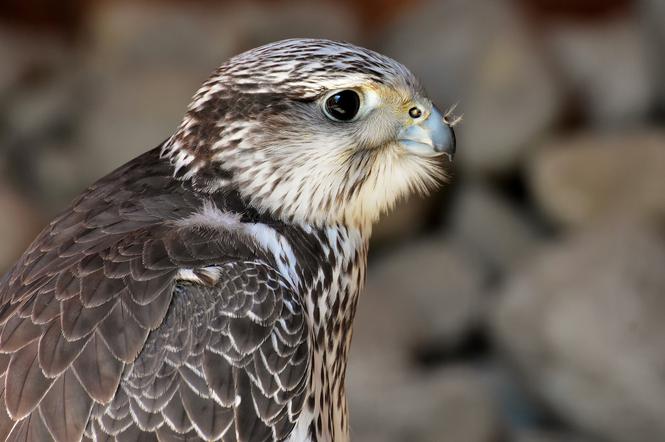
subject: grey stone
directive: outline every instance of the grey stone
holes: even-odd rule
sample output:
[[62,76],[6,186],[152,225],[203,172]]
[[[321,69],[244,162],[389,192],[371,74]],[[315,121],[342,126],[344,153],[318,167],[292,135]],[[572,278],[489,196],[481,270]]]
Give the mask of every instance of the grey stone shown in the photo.
[[[456,342],[481,320],[483,313],[483,302],[480,290],[481,280],[472,264],[447,249],[440,239],[433,238],[429,241],[422,241],[370,263],[367,285],[359,300],[348,372],[348,389],[353,418],[351,435],[357,440],[383,440],[387,441],[426,440],[426,429],[432,429],[435,418],[428,417],[447,402],[426,391],[434,384],[417,370],[416,353],[420,345],[437,345],[444,349]],[[416,439],[413,432],[422,422],[423,428]],[[416,404],[416,397],[423,393],[422,404]],[[428,409],[428,416],[419,416]]]
[[555,431],[531,430],[523,430],[513,435],[510,440],[513,442],[597,442],[599,441],[578,435],[565,432]]
[[198,75],[187,71],[176,71],[162,70],[138,72],[123,78],[117,77],[105,84],[91,101],[89,112],[82,117],[79,132],[78,144],[81,155],[77,157],[86,182],[102,176],[137,156],[157,146],[172,134],[179,124],[181,120],[192,93],[199,86],[193,86],[203,80]]
[[498,276],[519,268],[542,243],[542,237],[530,219],[517,207],[505,197],[492,190],[487,184],[470,182],[462,185],[453,205],[446,210],[449,217],[446,233],[448,239],[458,253],[469,257],[487,268],[487,272]]
[[665,82],[658,80],[665,77],[665,61],[662,56],[665,51],[665,2],[658,0],[640,0],[638,3],[638,8],[645,33],[644,43],[648,52],[648,61],[651,75],[650,80],[655,86],[658,100],[657,104],[661,113],[665,108]]
[[255,3],[249,2],[240,7],[236,6],[224,14],[230,15],[228,20],[232,28],[232,35],[236,36],[239,48],[245,50],[259,45],[286,38],[295,38],[312,37],[357,42],[361,35],[361,29],[356,17],[348,7],[340,2],[328,2],[297,0],[292,2],[276,3]]
[[[501,426],[491,392],[484,374],[479,370],[460,366],[447,368],[426,374],[413,373],[407,380],[396,383],[390,380],[375,382],[376,388],[371,389],[356,385],[353,380],[353,371],[350,372],[349,395],[350,400],[352,437],[357,440],[432,442],[491,442],[497,440],[501,430]],[[381,368],[377,366],[377,377],[381,378]]]
[[87,151],[81,147],[76,148],[67,143],[45,140],[32,155],[32,164],[29,179],[31,184],[34,188],[31,195],[34,199],[34,203],[39,205],[40,209],[50,217],[55,216],[65,208],[79,194],[97,179],[101,178],[101,174],[94,177],[94,171],[99,171],[104,166],[94,164],[91,158],[86,165]]
[[45,140],[58,134],[75,120],[78,106],[76,90],[79,73],[77,67],[77,52],[71,47],[38,34],[30,34],[4,28],[0,25],[0,69],[0,156],[8,157],[14,150],[22,150],[24,155],[32,154],[37,157]]
[[102,3],[97,7],[91,28],[95,45],[96,63],[112,69],[161,68],[173,69],[176,59],[180,68],[198,68],[208,66],[201,75],[205,76],[230,56],[258,45],[285,38],[308,37],[355,40],[359,31],[355,18],[344,5],[321,2],[308,2],[303,0],[276,5],[257,2],[244,2],[231,5],[197,5],[134,3]]
[[61,66],[63,62],[68,60],[69,48],[55,39],[50,39],[42,34],[22,31],[0,24],[0,57],[3,61],[0,65],[0,99],[4,99],[15,93],[15,89],[24,78],[37,70],[44,72],[51,70],[55,66]]
[[525,384],[565,421],[589,433],[612,442],[634,442],[664,440],[665,380],[662,375],[665,365],[665,326],[662,319],[665,314],[665,273],[661,270],[665,257],[665,235],[647,223],[622,221],[577,234],[566,242],[544,252],[506,286],[499,299],[493,322],[500,346],[523,375]]
[[484,312],[484,300],[482,294],[482,278],[479,266],[452,250],[439,238],[431,238],[411,244],[381,259],[370,263],[367,284],[359,303],[354,338],[354,348],[362,354],[367,350],[379,348],[386,350],[386,354],[393,354],[404,363],[409,363],[407,353],[420,345],[436,343],[444,348],[455,343],[479,322]]
[[402,201],[389,213],[384,215],[377,224],[373,227],[372,234],[372,251],[376,247],[380,247],[402,242],[413,238],[424,230],[427,225],[430,218],[437,209],[435,199],[426,197],[413,197],[406,201]]
[[629,214],[640,217],[661,216],[665,214],[665,137],[664,133],[656,131],[643,133],[623,134],[590,134],[557,140],[545,145],[530,160],[527,168],[529,185],[539,205],[555,222],[568,226],[577,226],[599,221],[618,214]]
[[70,72],[60,71],[56,73],[54,77],[35,85],[30,85],[20,90],[10,105],[11,110],[5,119],[14,139],[23,140],[44,138],[51,137],[53,132],[69,124],[77,117],[76,90],[78,85],[75,79],[77,74],[71,70]]
[[[566,85],[578,99],[577,104],[580,105],[592,124],[606,128],[634,126],[642,121],[652,106],[658,77],[652,76],[651,71],[648,48],[645,43],[644,24],[634,14],[627,14],[619,18],[592,25],[588,23],[578,24],[569,23],[552,26],[545,34],[557,69]],[[661,52],[655,56],[660,58]]]

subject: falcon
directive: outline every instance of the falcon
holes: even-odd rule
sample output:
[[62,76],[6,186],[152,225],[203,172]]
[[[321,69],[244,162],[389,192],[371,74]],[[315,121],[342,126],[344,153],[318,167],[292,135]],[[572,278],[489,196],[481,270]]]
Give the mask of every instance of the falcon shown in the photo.
[[238,55],[219,67],[195,95],[179,128],[164,142],[93,184],[44,230],[0,282],[0,441],[348,441],[350,436],[345,389],[345,374],[358,295],[363,283],[372,224],[399,199],[415,192],[426,192],[441,183],[456,146],[451,121],[426,96],[417,80],[403,65],[383,55],[349,44],[317,39],[293,39],[273,43]]

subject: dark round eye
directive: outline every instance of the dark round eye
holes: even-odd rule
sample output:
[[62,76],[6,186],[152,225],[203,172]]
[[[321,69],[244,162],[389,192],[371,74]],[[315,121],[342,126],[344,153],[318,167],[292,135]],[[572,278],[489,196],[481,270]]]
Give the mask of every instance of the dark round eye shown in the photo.
[[412,118],[416,119],[421,117],[422,113],[422,111],[417,107],[413,107],[409,110],[409,114]]
[[335,93],[326,99],[325,106],[325,113],[331,118],[338,121],[351,121],[357,114],[360,107],[360,97],[354,90],[344,90]]

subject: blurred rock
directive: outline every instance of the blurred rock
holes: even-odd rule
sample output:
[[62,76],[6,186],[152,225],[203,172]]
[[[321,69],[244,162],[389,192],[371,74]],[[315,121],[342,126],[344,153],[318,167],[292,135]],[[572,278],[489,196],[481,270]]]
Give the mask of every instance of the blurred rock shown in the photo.
[[66,69],[62,66],[57,67],[52,66],[53,71],[44,73],[42,77],[25,80],[23,85],[16,85],[11,102],[11,110],[6,117],[7,131],[11,132],[13,139],[25,139],[52,136],[51,132],[56,132],[62,127],[70,124],[77,116],[76,112],[78,108],[77,99],[77,72],[73,69]]
[[[483,307],[480,290],[481,278],[473,266],[449,251],[439,242],[421,242],[371,263],[366,288],[360,297],[354,328],[354,334],[348,371],[349,375],[348,389],[354,418],[356,411],[360,412],[351,428],[363,434],[357,440],[370,440],[370,435],[375,434],[375,440],[413,440],[396,430],[413,421],[416,411],[411,409],[410,402],[401,403],[399,397],[410,393],[410,388],[422,378],[418,369],[418,353],[424,345],[435,350],[448,349],[456,344],[479,322]],[[391,411],[384,412],[374,404],[385,403],[380,394],[390,394],[390,401],[397,401]],[[394,422],[395,426],[383,428],[378,422]],[[423,400],[428,403],[436,398],[427,394]],[[403,413],[397,422],[392,413]],[[386,432],[378,432],[382,427]]]
[[409,363],[409,352],[422,345],[437,345],[443,348],[456,343],[472,328],[477,324],[483,313],[482,280],[479,267],[450,249],[441,240],[432,239],[412,244],[378,261],[373,262],[368,272],[367,284],[359,302],[354,338],[354,349],[361,354],[381,348],[377,353],[392,354],[403,363]]
[[7,29],[0,29],[0,58],[5,61],[0,66],[0,97],[5,95],[8,91],[16,82],[19,77],[22,67],[21,52],[18,48],[20,40]]
[[13,192],[10,186],[5,181],[0,181],[0,221],[0,276],[6,272],[9,268],[20,256],[34,238],[38,232],[40,220],[35,211],[25,203],[21,197]]
[[172,134],[178,126],[191,96],[198,87],[193,85],[202,81],[203,77],[187,72],[175,71],[145,72],[138,72],[123,79],[117,77],[105,84],[93,101],[89,112],[82,118],[79,142],[81,156],[77,157],[82,170],[81,181],[90,182],[104,175],[137,156],[157,146]]
[[665,3],[661,0],[639,0],[638,2],[642,27],[645,32],[644,43],[648,53],[648,61],[651,72],[650,79],[656,89],[658,110],[662,113],[665,113],[665,83],[660,79],[665,78],[665,61],[662,56],[665,51]]
[[89,170],[99,170],[104,167],[100,165],[96,167],[86,164],[86,150],[81,147],[75,148],[65,142],[59,142],[55,140],[46,140],[41,144],[38,152],[31,161],[30,179],[34,187],[29,195],[32,199],[48,217],[53,217],[67,207],[72,200],[100,176],[93,177]]
[[372,251],[376,247],[380,247],[413,238],[417,234],[422,232],[429,223],[432,213],[437,210],[435,199],[426,197],[414,197],[399,203],[394,210],[383,216],[379,222],[375,225],[372,231]]
[[541,243],[541,238],[531,222],[511,201],[488,188],[487,184],[475,183],[465,183],[457,195],[454,204],[446,211],[450,217],[446,232],[448,238],[458,252],[487,267],[487,272],[493,274],[504,274],[521,266]]
[[71,127],[76,117],[78,107],[76,90],[78,75],[76,59],[77,54],[73,48],[44,35],[27,33],[0,27],[0,57],[3,61],[0,65],[0,155],[7,164],[7,170],[24,182],[30,181],[30,172],[20,160],[27,158],[34,159],[38,157],[49,139],[60,137],[67,127]]
[[549,144],[534,155],[528,166],[528,177],[532,191],[541,207],[557,222],[566,225],[578,226],[603,219],[616,214],[630,214],[636,216],[648,216],[665,214],[665,138],[665,133],[653,132],[628,135],[609,135],[589,134],[573,138],[566,138]]
[[461,109],[464,113],[464,120],[458,130],[461,141],[460,162],[473,172],[482,173],[504,173],[515,168],[526,150],[532,147],[532,142],[551,128],[558,118],[561,104],[558,85],[536,49],[532,47],[528,36],[519,32],[519,25],[507,23],[500,28],[504,33],[497,33],[476,66],[473,78],[473,86]]
[[54,66],[60,66],[67,56],[68,48],[60,42],[45,35],[20,31],[0,24],[0,57],[3,61],[0,65],[0,101],[15,93],[15,88],[31,77],[48,74]]
[[279,39],[299,37],[311,37],[352,40],[358,35],[356,20],[344,5],[321,1],[308,1],[302,0],[274,4],[253,1],[224,5],[187,5],[168,3],[147,3],[127,2],[103,3],[98,6],[90,27],[95,44],[96,62],[109,68],[131,70],[137,66],[145,68],[175,68],[174,59],[181,67],[208,65],[208,70],[202,73],[204,77],[229,57],[244,50]]
[[294,1],[273,3],[265,2],[250,2],[234,5],[231,11],[225,11],[229,25],[233,27],[227,34],[235,36],[239,50],[246,50],[267,43],[287,38],[297,38],[312,37],[355,42],[359,40],[362,31],[353,13],[343,2],[331,2],[323,0],[292,0]]
[[580,105],[593,124],[607,128],[625,127],[639,123],[647,114],[653,102],[656,77],[651,75],[648,48],[645,44],[643,25],[634,16],[623,16],[622,18],[602,24],[591,25],[587,23],[558,25],[551,28],[548,32],[547,38],[557,63],[557,68],[568,87],[578,99],[576,104]]
[[[455,367],[424,375],[414,371],[407,382],[382,382],[379,388],[369,389],[353,381],[354,371],[350,371],[349,392],[351,416],[351,435],[354,440],[392,442],[412,441],[417,442],[495,442],[501,429],[491,392],[483,373],[478,370],[462,367]],[[381,378],[381,367],[376,367],[377,377]]]
[[662,320],[665,313],[665,274],[662,269],[665,258],[665,235],[646,224],[622,222],[577,235],[533,261],[529,269],[518,274],[505,289],[499,301],[494,317],[494,326],[499,342],[524,376],[525,383],[551,407],[566,422],[612,442],[635,442],[665,440],[665,422],[663,418],[665,403],[665,325]]
[[431,2],[414,9],[414,13],[387,30],[382,49],[411,68],[423,81],[427,90],[436,103],[444,109],[459,101],[458,113],[464,114],[464,120],[458,129],[460,167],[479,173],[505,172],[515,166],[518,160],[531,141],[552,125],[558,116],[560,105],[559,88],[511,4],[506,1],[487,2],[478,0],[446,0],[438,2]]
[[513,442],[594,442],[594,440],[584,437],[568,433],[561,432],[543,431],[532,430],[528,431],[524,430],[514,435],[510,440]]

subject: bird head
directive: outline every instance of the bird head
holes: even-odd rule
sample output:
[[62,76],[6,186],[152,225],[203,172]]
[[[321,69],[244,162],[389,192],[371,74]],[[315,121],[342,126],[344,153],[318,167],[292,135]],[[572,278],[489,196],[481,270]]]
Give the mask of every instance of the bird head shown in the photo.
[[354,226],[368,226],[400,199],[414,192],[426,193],[445,178],[445,158],[451,160],[455,149],[455,137],[450,123],[427,97],[413,74],[401,64],[381,54],[349,44],[317,39],[292,39],[269,44],[238,55],[221,66],[196,94],[179,129],[164,145],[162,155],[171,159],[177,178],[193,181],[202,192],[214,192],[233,187],[254,208],[288,221],[320,225],[342,224]]

